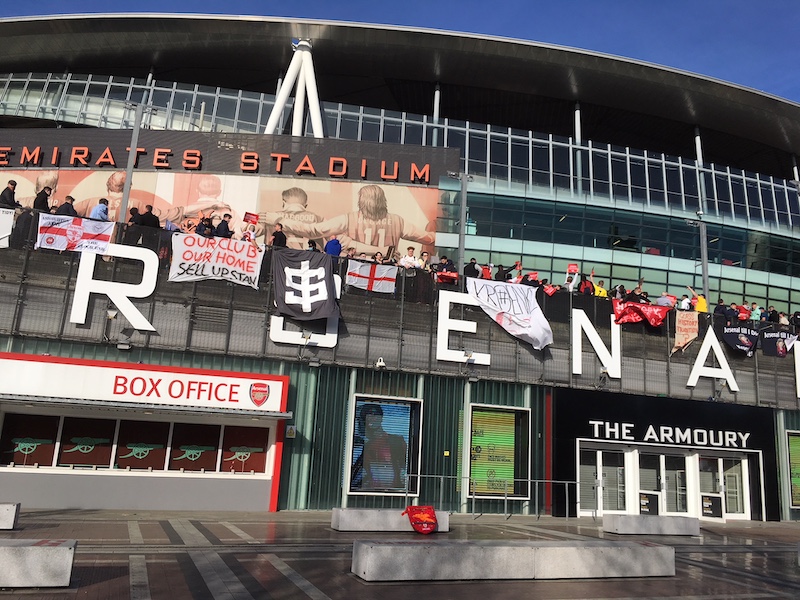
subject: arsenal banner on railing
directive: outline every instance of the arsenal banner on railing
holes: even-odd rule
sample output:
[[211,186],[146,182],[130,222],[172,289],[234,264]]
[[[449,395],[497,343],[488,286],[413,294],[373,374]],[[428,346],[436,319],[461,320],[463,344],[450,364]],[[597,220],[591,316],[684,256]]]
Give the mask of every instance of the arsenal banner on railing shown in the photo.
[[798,338],[798,336],[786,330],[779,329],[780,326],[773,325],[760,331],[761,339],[761,347],[764,354],[769,356],[786,357],[787,353],[791,350]]
[[549,324],[537,302],[534,287],[470,278],[466,278],[467,291],[471,297],[477,300],[483,311],[500,325],[509,333],[531,344],[535,349],[540,350],[553,343],[553,334]]
[[333,277],[333,257],[327,254],[287,248],[279,248],[272,251],[272,268],[275,285],[276,303],[280,314],[300,320],[312,320],[338,316],[339,312]]
[[106,222],[61,215],[39,214],[38,234],[35,248],[42,248],[63,251],[91,252],[101,254],[106,253],[113,234],[115,222]]
[[640,322],[645,320],[652,326],[656,327],[661,325],[668,312],[673,309],[671,307],[645,304],[634,302],[624,302],[614,299],[612,303],[615,316],[615,323],[619,324]]
[[722,326],[722,338],[729,346],[743,352],[750,358],[755,351],[758,339],[758,331],[746,325],[737,323],[731,326]]
[[264,251],[251,242],[224,238],[208,238],[193,234],[176,234],[171,237],[173,254],[168,280],[174,282],[196,281],[210,279],[223,280],[257,289]]
[[383,293],[394,293],[397,275],[397,267],[390,265],[380,265],[376,263],[372,263],[349,260],[346,280],[346,284],[365,290]]

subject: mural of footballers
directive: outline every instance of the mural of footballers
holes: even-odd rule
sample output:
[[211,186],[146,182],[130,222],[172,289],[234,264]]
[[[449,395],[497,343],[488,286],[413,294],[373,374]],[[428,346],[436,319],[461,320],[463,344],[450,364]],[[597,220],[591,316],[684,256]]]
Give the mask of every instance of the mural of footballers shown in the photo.
[[[259,221],[272,225],[276,223],[295,222],[312,225],[323,221],[322,217],[311,211],[307,210],[308,198],[306,191],[298,187],[293,187],[282,191],[283,206],[281,211],[259,214]],[[303,237],[298,237],[291,228],[284,227],[284,231],[287,237],[287,247],[301,250],[306,249],[307,240]],[[319,246],[324,246],[324,242],[320,238],[312,240]]]
[[[390,213],[386,193],[382,186],[371,184],[358,189],[356,210],[342,211],[316,223],[293,218],[283,213],[261,213],[268,225],[281,221],[286,234],[305,239],[327,239],[336,234],[343,247],[354,247],[357,253],[366,252],[369,256],[379,252],[385,253],[390,246],[399,247],[406,242],[416,242],[425,246],[432,246],[435,240],[435,222],[425,214],[430,207],[424,206],[419,201],[409,203],[402,198],[394,207],[402,204],[407,213],[416,209],[417,214],[400,215],[398,211]],[[396,195],[414,194],[409,188],[388,188]],[[435,211],[435,194],[432,204]],[[423,192],[432,191],[423,188]]]

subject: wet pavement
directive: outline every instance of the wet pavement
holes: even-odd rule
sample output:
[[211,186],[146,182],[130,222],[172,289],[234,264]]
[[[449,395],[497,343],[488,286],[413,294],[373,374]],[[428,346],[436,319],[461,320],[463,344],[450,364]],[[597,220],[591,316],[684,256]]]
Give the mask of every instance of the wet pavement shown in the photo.
[[782,598],[800,598],[800,568],[798,564],[799,523],[762,523],[758,522],[702,523],[700,536],[624,536],[602,533],[601,520],[522,517],[451,515],[451,533],[434,534],[436,539],[504,540],[635,540],[670,545],[676,549],[676,577],[539,581],[473,581],[390,583],[366,583],[350,573],[352,542],[357,539],[418,539],[416,533],[343,533],[330,529],[330,512],[230,513],[198,513],[65,510],[61,511],[23,511],[16,531],[0,531],[0,538],[75,539],[79,540],[70,588],[48,589],[0,590],[0,600],[16,598],[124,600],[287,599],[474,600],[503,599],[602,599],[649,598],[695,600]]

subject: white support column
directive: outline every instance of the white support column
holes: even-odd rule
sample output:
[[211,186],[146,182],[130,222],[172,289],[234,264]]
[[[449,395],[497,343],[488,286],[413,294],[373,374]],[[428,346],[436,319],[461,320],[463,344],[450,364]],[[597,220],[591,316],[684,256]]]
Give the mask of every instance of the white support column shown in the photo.
[[282,85],[276,99],[265,129],[265,134],[270,135],[274,133],[289,96],[296,80],[302,64],[302,58],[301,53],[295,52],[291,61]]
[[324,138],[323,129],[322,112],[318,94],[310,44],[307,52],[303,52],[303,69],[306,80],[306,84],[310,116],[314,138]]
[[[440,118],[440,98],[441,94],[440,89],[440,85],[437,83],[435,87],[434,95],[432,119],[434,125],[438,126]],[[439,144],[439,130],[438,127],[434,129],[432,139],[432,146],[436,148]]]
[[306,79],[304,76],[304,67],[302,67],[298,77],[294,102],[292,128],[292,136],[303,136],[304,113],[306,93]]
[[311,52],[312,47],[309,41],[303,39],[297,45],[285,77],[279,87],[274,106],[265,127],[265,134],[274,134],[292,89],[297,82],[297,88],[295,96],[292,129],[292,135],[299,136],[303,135],[303,116],[307,97],[314,138],[323,138],[323,123]]

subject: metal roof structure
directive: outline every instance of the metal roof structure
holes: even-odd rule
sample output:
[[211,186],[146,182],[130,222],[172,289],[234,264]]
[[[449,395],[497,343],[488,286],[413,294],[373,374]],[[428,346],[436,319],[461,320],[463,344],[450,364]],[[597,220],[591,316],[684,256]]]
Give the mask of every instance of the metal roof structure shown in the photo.
[[321,100],[431,115],[435,85],[441,86],[441,117],[571,136],[575,101],[580,103],[584,139],[692,157],[694,127],[701,129],[706,160],[790,178],[792,155],[800,154],[800,104],[719,80],[648,63],[583,50],[512,39],[404,27],[262,17],[156,14],[114,14],[54,16],[0,20],[0,39],[4,40],[0,61],[1,72],[64,72],[146,77],[151,71],[156,79],[274,93],[277,81],[291,60],[291,38],[311,40]]

